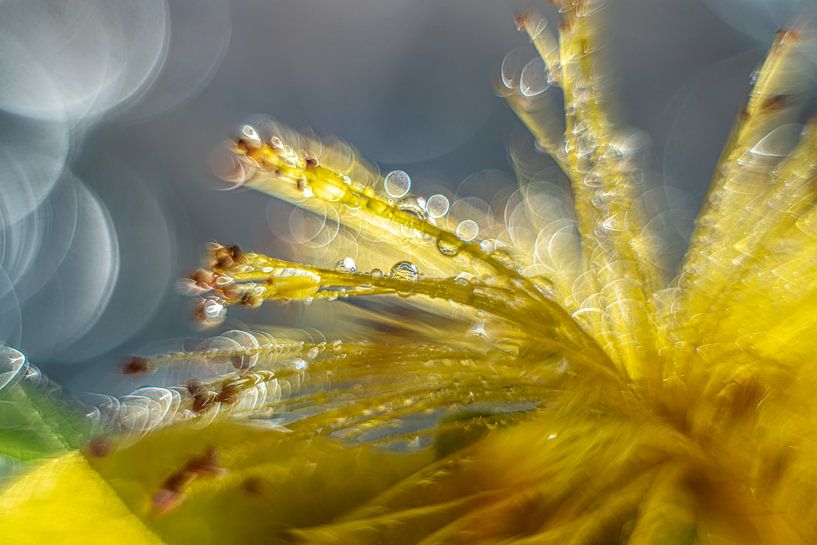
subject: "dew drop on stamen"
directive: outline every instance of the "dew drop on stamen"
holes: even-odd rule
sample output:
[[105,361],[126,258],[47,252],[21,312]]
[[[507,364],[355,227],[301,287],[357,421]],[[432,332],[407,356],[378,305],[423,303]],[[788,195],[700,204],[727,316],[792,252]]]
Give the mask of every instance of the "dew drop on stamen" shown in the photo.
[[461,272],[455,276],[454,281],[457,284],[461,286],[467,286],[471,281],[474,277],[474,275],[468,272]]
[[402,211],[409,213],[414,216],[423,221],[427,219],[426,204],[422,198],[408,197],[397,203],[397,208]]
[[215,282],[216,286],[221,287],[223,287],[232,284],[234,281],[232,277],[225,275],[221,275],[216,278]]
[[456,229],[456,233],[457,237],[464,241],[469,242],[475,239],[478,235],[480,230],[478,224],[473,220],[468,219],[460,222]]
[[395,198],[401,198],[408,193],[411,185],[411,181],[409,175],[405,172],[401,170],[390,171],[385,177],[384,182],[384,189],[389,196]]
[[509,89],[515,89],[519,88],[521,74],[524,68],[529,62],[534,54],[529,47],[521,47],[511,50],[504,58],[501,65],[501,80],[505,87]]
[[203,314],[206,321],[215,324],[222,322],[225,318],[226,312],[224,305],[217,301],[210,298],[209,300],[205,301],[202,307]]
[[436,219],[444,217],[448,213],[450,206],[449,198],[441,194],[435,194],[428,198],[426,205],[426,208],[429,218]]
[[551,85],[549,75],[544,61],[540,56],[529,61],[523,68],[520,76],[519,85],[521,94],[527,97],[537,96],[547,90]]
[[24,375],[27,368],[25,356],[20,352],[12,348],[5,346],[0,346],[0,391],[14,380]]
[[298,370],[303,370],[307,369],[308,365],[307,363],[304,359],[300,358],[296,358],[291,361],[294,368]]
[[380,268],[375,268],[370,271],[370,276],[377,278],[379,278],[383,276],[383,272]]
[[462,241],[458,240],[452,240],[446,237],[441,236],[437,240],[436,245],[439,252],[444,255],[450,257],[456,256],[459,253],[463,246]]
[[602,177],[596,172],[591,172],[584,176],[583,183],[584,185],[591,188],[598,188],[604,186],[604,181]]
[[489,254],[495,250],[497,246],[496,240],[492,239],[487,239],[480,241],[479,245],[481,250],[482,251]]
[[[748,153],[752,158],[759,159],[767,158],[772,159],[783,157],[790,153],[794,148],[802,134],[803,126],[795,123],[791,123],[777,127],[764,136],[752,147]],[[738,160],[743,164],[746,159],[742,158]]]
[[337,262],[336,267],[337,272],[349,273],[356,273],[358,270],[355,261],[351,257],[347,257]]
[[241,129],[241,138],[249,145],[255,148],[260,147],[262,143],[261,139],[258,133],[255,128],[250,125],[244,125]]
[[408,261],[400,261],[391,268],[391,274],[394,276],[402,279],[416,281],[419,276],[418,268],[412,263]]

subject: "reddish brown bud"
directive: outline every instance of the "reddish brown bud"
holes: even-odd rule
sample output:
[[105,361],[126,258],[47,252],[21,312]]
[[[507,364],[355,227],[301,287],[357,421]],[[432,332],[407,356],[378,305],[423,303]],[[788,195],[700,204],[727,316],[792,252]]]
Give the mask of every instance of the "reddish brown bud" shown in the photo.
[[125,374],[141,374],[149,371],[149,359],[142,357],[135,356],[128,359],[123,363],[122,372]]

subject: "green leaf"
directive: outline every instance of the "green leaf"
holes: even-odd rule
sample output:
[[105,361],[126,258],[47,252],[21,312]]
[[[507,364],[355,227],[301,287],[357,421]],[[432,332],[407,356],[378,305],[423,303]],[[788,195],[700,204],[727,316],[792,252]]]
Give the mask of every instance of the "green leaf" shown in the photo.
[[89,428],[80,411],[62,398],[60,391],[34,368],[29,365],[22,353],[9,347],[0,346],[0,476],[7,475],[25,463],[78,448],[88,437]]

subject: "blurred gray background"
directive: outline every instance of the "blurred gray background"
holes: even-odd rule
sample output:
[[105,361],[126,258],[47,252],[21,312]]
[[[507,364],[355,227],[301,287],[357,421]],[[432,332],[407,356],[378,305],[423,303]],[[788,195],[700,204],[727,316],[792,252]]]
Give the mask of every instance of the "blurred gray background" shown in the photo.
[[[0,0],[0,339],[26,353],[33,362],[71,390],[126,391],[139,384],[119,374],[119,362],[130,353],[173,346],[173,339],[204,335],[191,322],[192,302],[174,289],[174,282],[197,266],[210,240],[270,251],[275,238],[268,221],[269,198],[251,191],[221,191],[207,165],[211,152],[252,114],[267,113],[286,123],[345,139],[385,171],[400,167],[411,174],[415,189],[433,183],[455,188],[469,174],[486,169],[509,170],[505,146],[518,121],[491,89],[504,55],[528,41],[515,27],[512,16],[530,2],[485,0],[291,0]],[[651,136],[649,169],[690,195],[693,208],[700,202],[721,145],[749,89],[749,79],[776,31],[807,0],[608,0],[608,46],[624,120]],[[275,306],[249,316],[239,312],[235,319],[289,321],[298,311]],[[554,21],[551,6],[539,6]]]

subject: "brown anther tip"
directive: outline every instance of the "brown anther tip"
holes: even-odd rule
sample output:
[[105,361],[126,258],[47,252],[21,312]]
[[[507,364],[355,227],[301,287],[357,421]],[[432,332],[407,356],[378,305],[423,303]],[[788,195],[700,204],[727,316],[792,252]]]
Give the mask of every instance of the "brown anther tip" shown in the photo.
[[238,153],[245,155],[250,151],[246,143],[243,139],[237,138],[233,143],[233,150]]
[[514,19],[518,31],[522,31],[526,29],[527,24],[528,24],[533,12],[532,8],[528,8],[516,14]]
[[318,167],[319,163],[317,158],[310,157],[306,159],[305,164],[306,168],[313,168]]
[[193,394],[193,405],[192,409],[195,413],[200,414],[206,412],[214,402],[217,396],[212,392],[204,390],[203,391],[199,391]]
[[791,40],[795,42],[799,41],[801,37],[801,33],[799,31],[789,27],[781,27],[777,32],[775,38],[779,43],[785,40]]
[[228,299],[235,299],[239,298],[242,294],[242,289],[239,285],[231,284],[226,286],[225,286],[220,290],[223,295]]
[[203,387],[201,382],[197,381],[189,381],[187,384],[187,389],[191,395],[197,395],[195,394],[201,392]]
[[100,458],[107,456],[112,450],[110,441],[106,438],[102,437],[95,437],[90,440],[87,446],[87,451],[90,456]]
[[239,392],[238,388],[233,385],[225,385],[220,391],[217,395],[215,399],[218,402],[228,404],[233,404],[238,400]]
[[201,301],[196,307],[195,311],[193,314],[193,318],[198,321],[205,322],[209,319],[205,312],[205,308],[206,301]]
[[122,372],[125,374],[141,374],[149,371],[149,359],[142,357],[135,356],[129,358],[123,363]]
[[210,287],[213,281],[214,276],[212,272],[205,269],[198,269],[190,274],[189,278],[193,281],[200,287]]
[[241,256],[241,251],[239,247],[234,245],[229,247],[226,247],[218,245],[213,247],[212,252],[212,263],[214,267],[223,269],[228,268],[234,264]]

